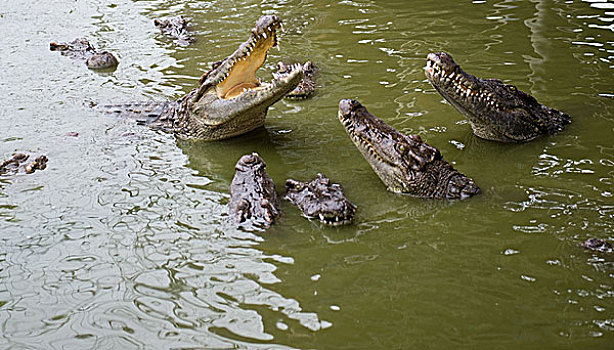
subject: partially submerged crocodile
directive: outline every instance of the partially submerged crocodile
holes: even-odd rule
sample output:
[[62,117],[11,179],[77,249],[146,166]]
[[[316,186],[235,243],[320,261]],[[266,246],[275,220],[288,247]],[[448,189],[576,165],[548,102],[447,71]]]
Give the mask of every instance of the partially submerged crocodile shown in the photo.
[[[306,63],[302,64],[302,68],[304,77],[300,82],[296,88],[285,95],[285,98],[292,99],[306,99],[310,97],[314,92],[316,87],[315,77],[316,73],[316,68],[311,61],[307,61]],[[284,62],[277,62],[278,69],[273,75],[277,78],[283,77],[285,75],[289,74],[292,70],[292,65],[285,64]]]
[[443,157],[437,148],[433,147],[422,141],[418,135],[406,135],[399,132],[378,118],[369,113],[366,108],[357,101],[348,99],[340,100],[338,117],[352,140],[364,157],[391,192],[402,193],[422,198],[446,199],[465,199],[479,193],[479,189],[472,179],[455,170]]
[[195,42],[195,39],[191,35],[187,29],[187,21],[181,16],[176,16],[176,17],[157,19],[154,20],[154,25],[164,34],[174,38],[177,40],[176,42],[181,45],[186,45]]
[[286,180],[286,191],[285,198],[298,207],[306,218],[318,220],[324,224],[336,226],[351,223],[357,207],[349,201],[344,195],[340,185],[332,183],[327,177],[322,174],[318,173],[315,179],[309,182],[302,182],[291,179]]
[[586,249],[603,253],[613,253],[614,249],[613,245],[609,242],[605,240],[597,238],[589,238],[581,244],[582,247]]
[[87,40],[78,38],[70,42],[50,42],[50,51],[60,51],[62,54],[76,59],[85,60],[88,68],[93,69],[114,69],[119,63],[113,54],[107,51],[98,52]]
[[562,130],[565,125],[570,123],[569,115],[541,104],[532,96],[519,90],[514,85],[508,85],[497,79],[480,79],[463,71],[454,61],[450,55],[442,52],[428,54],[425,72],[427,78],[434,88],[468,120],[475,135],[485,139],[504,142],[524,142],[532,140],[542,135],[550,135]]
[[235,175],[230,186],[230,200],[228,205],[230,214],[236,223],[245,228],[256,227],[256,228],[265,229],[275,222],[280,213],[280,201],[275,190],[275,186],[272,180],[265,170],[266,165],[263,159],[256,153],[241,156],[235,167]]
[[16,153],[12,158],[0,163],[0,175],[7,173],[15,173],[21,171],[29,174],[34,172],[36,170],[42,170],[46,168],[46,164],[48,160],[45,155],[41,155],[33,161],[26,163],[30,156],[22,153]]
[[288,73],[279,78],[274,78],[271,83],[263,82],[256,76],[256,72],[264,63],[269,49],[277,45],[277,32],[282,26],[281,21],[276,15],[267,15],[259,18],[248,40],[240,45],[236,51],[218,63],[201,77],[198,87],[177,101],[153,102],[104,106],[108,111],[133,117],[156,128],[175,133],[179,138],[211,141],[224,139],[243,134],[264,125],[268,108],[297,86],[303,77],[301,65],[293,65]]

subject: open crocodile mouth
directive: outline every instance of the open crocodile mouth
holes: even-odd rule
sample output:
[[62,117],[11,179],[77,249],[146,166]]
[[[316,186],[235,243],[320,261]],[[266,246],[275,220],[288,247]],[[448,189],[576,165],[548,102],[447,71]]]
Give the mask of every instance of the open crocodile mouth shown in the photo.
[[[260,18],[251,32],[250,37],[246,42],[242,43],[236,51],[219,64],[213,75],[208,78],[208,82],[215,86],[216,93],[219,98],[228,99],[232,99],[237,97],[248,91],[265,89],[273,84],[262,82],[256,75],[257,70],[264,64],[269,49],[273,47],[279,48],[277,36],[277,30],[283,30],[282,23],[278,16],[268,15]],[[294,71],[301,67],[293,67]]]

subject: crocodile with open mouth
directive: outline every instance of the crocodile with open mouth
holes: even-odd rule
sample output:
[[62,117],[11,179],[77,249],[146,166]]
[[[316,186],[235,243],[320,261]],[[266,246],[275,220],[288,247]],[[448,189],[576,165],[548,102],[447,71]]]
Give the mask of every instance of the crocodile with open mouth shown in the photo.
[[465,199],[481,192],[473,180],[454,169],[443,157],[438,149],[423,142],[418,135],[406,135],[399,132],[380,119],[371,114],[356,100],[345,99],[340,101],[338,116],[350,138],[376,173],[391,192],[407,194],[421,198],[446,199]]
[[269,49],[278,45],[277,30],[283,29],[281,21],[276,15],[267,15],[259,18],[247,41],[242,43],[234,53],[217,63],[201,77],[198,87],[177,101],[150,102],[102,106],[109,112],[132,117],[155,128],[174,133],[178,138],[211,141],[225,139],[246,133],[264,125],[268,108],[297,86],[303,77],[301,65],[294,65],[289,73],[279,78],[275,78],[270,82],[263,82],[256,75],[256,71],[264,64]]
[[286,180],[286,191],[285,198],[298,207],[306,218],[318,220],[324,224],[336,226],[351,223],[357,207],[349,201],[344,195],[340,184],[332,183],[327,177],[322,174],[318,173],[315,179],[309,182],[303,182],[290,179]]
[[230,200],[228,204],[230,214],[238,225],[248,229],[253,227],[261,229],[265,229],[275,222],[280,213],[280,200],[275,190],[275,186],[273,181],[266,171],[266,165],[264,161],[256,152],[245,155],[240,158],[235,167],[235,174],[230,185]]
[[550,135],[562,130],[565,125],[570,123],[569,115],[541,104],[532,96],[520,90],[497,79],[480,79],[463,71],[448,53],[428,53],[425,71],[426,77],[436,90],[469,121],[475,135],[485,139],[504,142],[525,142],[530,141],[542,135]]

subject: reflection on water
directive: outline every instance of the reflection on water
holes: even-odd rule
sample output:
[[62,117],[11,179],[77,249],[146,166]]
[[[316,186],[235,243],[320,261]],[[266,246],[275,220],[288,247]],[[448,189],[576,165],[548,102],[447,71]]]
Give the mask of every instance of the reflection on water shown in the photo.
[[[0,112],[0,159],[19,151],[49,156],[45,171],[0,177],[0,347],[13,348],[384,348],[528,348],[537,344],[550,348],[604,348],[613,341],[612,295],[613,257],[579,249],[578,244],[591,236],[614,240],[613,64],[612,5],[603,1],[411,1],[259,1],[124,1],[57,2],[35,6],[19,1],[0,9],[0,59],[5,67],[0,84],[5,103]],[[316,96],[307,101],[280,101],[270,111],[266,126],[239,138],[212,143],[185,142],[124,120],[100,114],[90,108],[98,104],[178,98],[190,90],[209,66],[237,48],[259,15],[278,13],[286,22],[280,51],[273,50],[259,75],[267,79],[278,60],[313,60],[321,69]],[[340,98],[356,98],[385,121],[404,133],[416,133],[439,150],[456,168],[475,179],[484,194],[463,202],[426,201],[389,193],[347,137],[335,114]],[[520,145],[500,144],[475,138],[465,120],[432,89],[423,73],[426,55],[432,51],[449,51],[468,72],[484,78],[497,77],[535,95],[541,102],[571,114],[573,122],[560,134]],[[262,156],[279,190],[287,178],[310,178],[320,171],[344,186],[344,192],[358,207],[355,225],[331,228],[310,222],[284,201],[280,221],[265,233],[253,234],[236,229],[228,220],[226,205],[235,162],[241,155],[256,151]],[[113,52],[121,61],[115,73],[100,74],[48,50],[49,41],[69,41],[77,37],[87,37],[96,47]],[[154,27],[152,19],[178,15],[188,18],[197,42],[188,46],[177,46]]]

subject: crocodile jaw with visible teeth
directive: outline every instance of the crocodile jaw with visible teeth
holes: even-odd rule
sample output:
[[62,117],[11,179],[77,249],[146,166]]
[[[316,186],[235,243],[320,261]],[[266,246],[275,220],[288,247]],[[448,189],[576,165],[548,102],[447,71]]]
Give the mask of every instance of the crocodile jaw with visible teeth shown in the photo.
[[563,129],[564,125],[570,123],[569,115],[541,104],[532,96],[519,90],[515,86],[504,83],[497,79],[481,79],[465,72],[454,61],[448,53],[430,53],[427,57],[425,72],[427,79],[438,92],[469,121],[475,135],[486,139],[504,142],[526,142],[542,135],[553,134]]
[[260,18],[251,32],[248,40],[240,45],[236,51],[225,59],[214,69],[208,73],[202,85],[207,88],[214,87],[216,93],[219,98],[229,99],[234,98],[248,90],[257,89],[261,86],[261,82],[256,75],[256,71],[264,64],[269,49],[276,46],[278,47],[277,30],[282,30],[281,20],[277,16],[269,15]]

